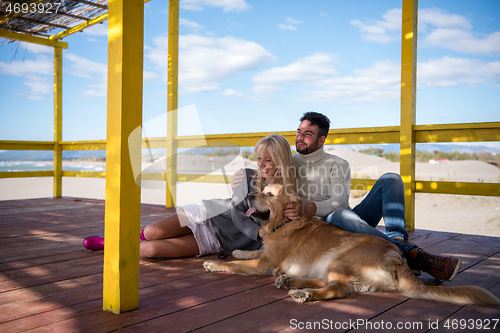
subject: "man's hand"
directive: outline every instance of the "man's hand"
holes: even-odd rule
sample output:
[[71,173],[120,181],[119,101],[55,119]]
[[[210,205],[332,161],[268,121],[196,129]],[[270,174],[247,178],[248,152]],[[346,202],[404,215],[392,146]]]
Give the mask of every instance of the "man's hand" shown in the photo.
[[293,204],[287,204],[284,209],[284,216],[289,219],[292,220],[300,219],[301,218],[295,208],[295,205]]
[[232,191],[239,186],[243,181],[245,176],[244,175],[244,171],[245,170],[241,169],[238,171],[232,176],[231,181],[231,187]]
[[[284,216],[292,220],[300,219],[302,216],[299,215],[295,208],[293,204],[287,204],[284,209]],[[313,202],[309,202],[304,200],[304,216],[309,217],[313,216],[316,214],[317,210],[316,204]]]

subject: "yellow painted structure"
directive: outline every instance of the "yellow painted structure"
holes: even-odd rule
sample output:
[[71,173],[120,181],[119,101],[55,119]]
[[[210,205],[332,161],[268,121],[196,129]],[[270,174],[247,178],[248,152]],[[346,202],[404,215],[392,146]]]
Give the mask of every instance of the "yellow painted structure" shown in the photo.
[[59,47],[64,49],[68,49],[68,44],[65,42],[38,37],[26,34],[23,34],[10,31],[4,29],[0,29],[0,38],[10,39],[30,43],[48,46],[55,47]]
[[[142,123],[143,0],[114,0],[109,2],[109,12],[85,23],[47,38],[15,33],[0,29],[0,37],[54,47],[54,141],[0,141],[0,150],[52,150],[54,154],[54,171],[0,172],[0,178],[54,177],[54,198],[62,195],[61,177],[106,178],[106,199],[105,230],[106,244],[103,287],[103,310],[118,313],[138,308],[139,247],[140,191],[133,176],[129,153],[129,134]],[[406,216],[408,230],[414,229],[414,193],[432,193],[495,196],[500,196],[500,183],[436,182],[415,180],[415,144],[431,142],[467,142],[500,141],[500,122],[432,125],[415,125],[416,100],[417,0],[403,0],[403,19],[401,65],[401,126],[342,129],[330,129],[326,145],[343,144],[401,143],[401,174],[405,182]],[[108,82],[108,105],[107,140],[80,141],[62,142],[62,50],[69,46],[59,39],[105,20],[109,19]],[[251,147],[269,132],[196,136],[177,136],[177,125],[179,0],[170,0],[169,5],[168,89],[167,137],[146,139],[134,141],[132,150],[137,156],[132,163],[141,163],[141,148],[167,148],[167,172],[159,174],[142,174],[143,179],[163,181],[171,179],[172,184],[167,184],[167,207],[173,207],[175,200],[175,183],[188,181],[214,183],[228,182],[224,176],[206,175],[177,174],[176,152],[178,148],[191,148],[206,145],[220,148],[222,142],[243,147]],[[62,171],[62,153],[66,150],[107,150],[106,172]],[[376,180],[368,179],[352,179],[351,189],[370,189]],[[291,145],[295,144],[295,131],[276,132],[285,136]]]
[[179,1],[169,1],[169,21],[168,44],[168,53],[167,92],[168,96],[167,103],[167,130],[166,147],[167,151],[166,168],[166,207],[173,207],[175,204],[176,193],[177,165],[177,127],[178,119],[177,115],[178,101],[178,51],[179,29]]
[[404,0],[402,11],[402,43],[401,66],[401,114],[400,137],[400,174],[404,184],[405,202],[405,216],[407,229],[411,231],[415,229],[415,190],[416,186],[415,181],[415,134],[414,127],[416,123],[416,96],[417,54],[417,33],[418,11],[418,0]]
[[[108,4],[108,73],[106,175],[105,226],[105,237],[103,287],[103,309],[117,314],[138,308],[139,284],[139,245],[140,219],[140,201],[141,189],[136,184],[133,172],[134,164],[140,168],[141,158],[141,140],[129,140],[131,133],[142,124],[143,58],[143,38],[144,0],[110,0]],[[130,155],[129,151],[136,152],[135,156]]]
[[62,145],[61,147],[62,139],[62,49],[59,47],[54,47],[54,137],[53,160],[53,168],[54,172],[53,177],[53,197],[57,198],[62,196]]

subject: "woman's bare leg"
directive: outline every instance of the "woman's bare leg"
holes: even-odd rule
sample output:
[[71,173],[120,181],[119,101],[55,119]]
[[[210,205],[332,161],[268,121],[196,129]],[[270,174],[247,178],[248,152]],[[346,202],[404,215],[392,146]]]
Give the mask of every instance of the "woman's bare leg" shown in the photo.
[[[199,249],[193,233],[173,238],[145,241],[140,242],[140,257],[159,258],[173,258],[192,257],[199,254]],[[186,229],[191,230],[189,228],[185,227]]]
[[179,214],[174,214],[152,224],[147,225],[144,229],[143,232],[144,237],[148,240],[160,240],[165,239],[174,238],[187,235],[192,234],[191,230],[186,226],[190,223],[184,211],[180,209]]

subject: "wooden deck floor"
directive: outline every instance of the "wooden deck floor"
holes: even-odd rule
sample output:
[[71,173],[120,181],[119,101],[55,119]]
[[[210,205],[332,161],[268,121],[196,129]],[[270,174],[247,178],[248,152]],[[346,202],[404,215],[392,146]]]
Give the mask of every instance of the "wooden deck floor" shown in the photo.
[[[88,235],[103,235],[104,202],[99,200],[64,198],[5,201],[0,201],[0,332],[107,332],[117,331],[134,332],[294,332],[303,327],[305,331],[360,332],[425,332],[438,324],[438,332],[485,332],[500,331],[500,307],[482,306],[462,306],[412,299],[386,293],[360,294],[340,300],[297,304],[288,297],[286,291],[275,288],[273,277],[239,276],[222,273],[206,273],[201,263],[209,257],[168,260],[141,260],[140,289],[140,302],[138,310],[116,315],[102,311],[102,283],[103,251],[91,252],[82,248],[82,240]],[[475,285],[484,287],[500,298],[500,238],[418,230],[411,234],[411,241],[432,253],[461,256],[463,260],[462,268],[455,281],[443,285]],[[160,206],[143,205],[141,225],[152,222],[172,212]],[[437,284],[436,280],[423,273],[420,279],[429,284]],[[475,325],[483,325],[482,329],[470,330],[473,319]],[[397,330],[399,324],[408,330]]]

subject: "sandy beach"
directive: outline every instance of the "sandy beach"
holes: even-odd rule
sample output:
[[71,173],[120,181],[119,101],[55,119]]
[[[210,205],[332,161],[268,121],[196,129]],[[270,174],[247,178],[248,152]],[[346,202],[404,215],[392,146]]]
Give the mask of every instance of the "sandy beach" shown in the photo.
[[[416,228],[422,229],[491,236],[500,236],[500,197],[466,196],[416,193]],[[471,182],[479,181],[497,183],[500,179],[500,169],[487,163],[476,161],[452,161],[442,164],[416,163],[416,178],[422,180],[462,181]],[[12,200],[32,198],[52,198],[52,178],[0,179],[0,200]],[[353,178],[377,178],[387,172],[399,172],[399,163],[392,162],[380,157],[362,154],[354,151],[338,150],[329,152],[337,155],[349,161]],[[242,167],[255,168],[255,163],[240,157],[216,158],[212,160],[205,156],[188,156],[179,159],[179,173],[209,173],[211,168],[224,164],[224,173],[230,176]],[[177,206],[205,199],[230,197],[231,193],[230,185],[224,184],[190,183],[177,183]],[[105,195],[105,179],[63,177],[63,196],[104,199]],[[142,203],[165,204],[165,192],[164,182],[155,182],[154,186],[142,185]],[[98,168],[105,167],[104,162],[64,161],[67,165],[71,164]],[[160,162],[152,166],[144,163],[143,168],[153,169],[162,167]],[[350,204],[353,208],[362,198],[350,198]],[[223,174],[220,170],[212,174]]]

